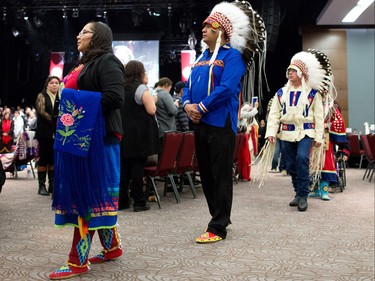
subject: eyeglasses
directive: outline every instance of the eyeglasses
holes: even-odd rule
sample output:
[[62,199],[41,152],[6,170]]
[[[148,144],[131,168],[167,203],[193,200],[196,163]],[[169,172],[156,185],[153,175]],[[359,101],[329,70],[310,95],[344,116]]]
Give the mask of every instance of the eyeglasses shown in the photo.
[[78,36],[81,37],[86,34],[89,33],[94,33],[91,31],[83,30],[79,32]]

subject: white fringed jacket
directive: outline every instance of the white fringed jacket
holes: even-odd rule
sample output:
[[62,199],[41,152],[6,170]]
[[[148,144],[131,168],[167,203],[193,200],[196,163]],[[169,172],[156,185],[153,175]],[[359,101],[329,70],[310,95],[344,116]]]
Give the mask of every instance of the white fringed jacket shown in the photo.
[[296,89],[283,87],[275,94],[269,114],[267,124],[266,138],[270,136],[276,137],[277,135],[282,141],[297,142],[307,136],[312,138],[317,142],[323,143],[324,133],[324,118],[322,98],[320,94],[315,89],[306,89],[302,90],[302,88]]

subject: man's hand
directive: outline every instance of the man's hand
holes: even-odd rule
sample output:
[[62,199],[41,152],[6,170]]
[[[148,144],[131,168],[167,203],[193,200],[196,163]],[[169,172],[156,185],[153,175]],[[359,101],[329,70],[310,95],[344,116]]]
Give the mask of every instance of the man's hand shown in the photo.
[[187,112],[188,117],[192,120],[193,123],[198,123],[202,116],[200,112],[198,110],[198,105],[196,104],[188,104],[184,107],[186,114]]
[[272,136],[268,136],[270,137],[267,137],[267,140],[271,143],[275,143],[276,141],[276,137]]
[[323,144],[322,143],[314,141],[313,144],[314,147],[319,147]]

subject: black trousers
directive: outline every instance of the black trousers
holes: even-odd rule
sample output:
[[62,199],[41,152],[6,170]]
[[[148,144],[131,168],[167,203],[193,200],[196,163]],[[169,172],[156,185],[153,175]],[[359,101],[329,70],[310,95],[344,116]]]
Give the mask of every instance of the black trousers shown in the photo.
[[202,123],[195,126],[195,135],[197,158],[202,186],[208,206],[212,218],[208,225],[207,231],[211,232],[225,239],[227,233],[226,228],[230,221],[233,196],[233,182],[232,177],[233,157],[235,141],[235,134],[231,128],[231,123],[229,117],[224,128],[217,127]]
[[120,204],[126,201],[128,194],[130,185],[131,186],[130,195],[134,201],[134,206],[140,207],[144,207],[146,204],[146,196],[143,190],[143,184],[144,168],[147,161],[147,157],[137,157],[133,158],[121,158],[121,169],[120,192]]

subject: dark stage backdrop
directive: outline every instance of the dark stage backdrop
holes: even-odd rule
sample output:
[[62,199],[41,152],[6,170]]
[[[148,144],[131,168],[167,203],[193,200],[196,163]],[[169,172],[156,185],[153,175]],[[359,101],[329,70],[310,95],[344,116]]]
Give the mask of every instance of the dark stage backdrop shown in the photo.
[[[76,37],[78,33],[86,23],[92,20],[99,20],[95,16],[95,11],[80,11],[79,19],[70,17],[63,19],[60,11],[47,11],[42,18],[43,24],[39,27],[30,19],[19,24],[14,20],[0,21],[0,96],[2,105],[15,106],[19,105],[23,106],[34,105],[36,96],[41,90],[45,80],[49,73],[49,64],[50,52],[65,52],[65,59],[64,76],[75,66],[79,54],[76,49]],[[196,9],[189,14],[189,21],[184,23],[186,11],[173,12],[172,16],[163,11],[159,17],[144,15],[138,26],[134,26],[131,11],[121,10],[109,10],[106,19],[99,19],[109,24],[114,34],[114,40],[139,40],[143,41],[152,40],[159,40],[158,58],[154,59],[159,61],[159,77],[168,76],[174,83],[180,80],[181,75],[180,56],[180,50],[189,49],[188,40],[189,35],[194,34],[198,43],[201,39],[202,22],[207,17],[209,10],[205,9]],[[305,5],[310,2],[306,0],[279,0],[257,1],[250,1],[263,17],[268,31],[268,47],[266,69],[269,91],[265,93],[262,103],[265,108],[268,101],[278,89],[286,83],[285,71],[292,56],[302,49],[302,40],[299,28],[303,25],[315,24],[315,17],[324,5],[324,0],[314,2],[315,11],[299,10],[299,5]],[[16,26],[21,33],[19,37],[13,36],[12,31]],[[200,52],[199,43],[195,47],[198,56]],[[221,1],[211,1],[213,5]],[[265,109],[259,119],[263,118]]]

